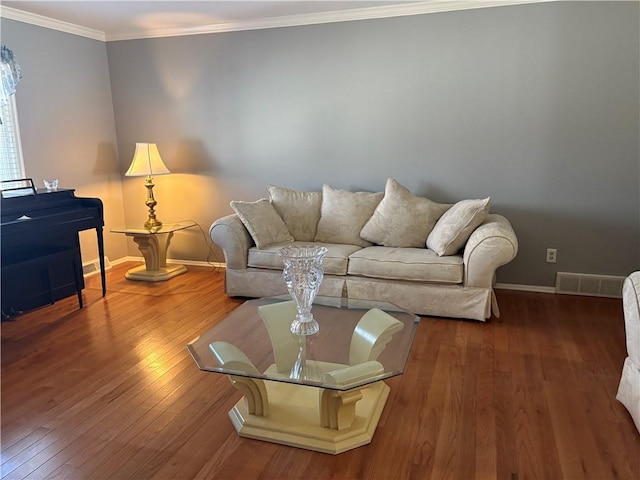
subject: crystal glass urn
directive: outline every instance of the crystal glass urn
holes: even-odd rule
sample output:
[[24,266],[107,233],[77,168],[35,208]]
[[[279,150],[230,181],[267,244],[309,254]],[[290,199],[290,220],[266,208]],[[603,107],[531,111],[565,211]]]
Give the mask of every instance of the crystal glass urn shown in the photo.
[[292,333],[296,335],[313,335],[319,331],[319,326],[311,312],[313,301],[317,294],[324,275],[322,264],[323,259],[328,250],[324,247],[318,246],[292,246],[281,248],[278,252],[284,263],[283,276],[289,292],[296,305],[297,314],[290,327]]

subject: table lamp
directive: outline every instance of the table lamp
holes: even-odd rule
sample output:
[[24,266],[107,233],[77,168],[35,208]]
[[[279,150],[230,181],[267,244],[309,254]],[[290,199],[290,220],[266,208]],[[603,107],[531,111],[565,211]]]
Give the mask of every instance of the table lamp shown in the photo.
[[149,210],[149,216],[143,227],[149,230],[157,230],[161,228],[162,224],[156,217],[155,212],[156,201],[153,194],[153,188],[154,186],[152,177],[155,175],[162,175],[171,173],[163,162],[155,143],[136,143],[136,146],[133,159],[125,176],[146,176],[145,186],[147,189],[147,199],[145,203]]

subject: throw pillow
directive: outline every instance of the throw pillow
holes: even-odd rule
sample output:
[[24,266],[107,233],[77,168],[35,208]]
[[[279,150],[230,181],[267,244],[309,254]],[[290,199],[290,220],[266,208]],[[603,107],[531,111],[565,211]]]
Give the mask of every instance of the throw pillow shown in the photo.
[[271,203],[284,221],[293,237],[297,241],[306,241],[310,242],[314,241],[321,210],[322,196],[321,192],[305,192],[272,185],[268,185],[267,189]]
[[268,199],[265,198],[252,202],[233,201],[229,203],[249,232],[255,243],[258,249],[262,249],[270,245],[278,243],[290,243],[294,241],[286,225]]
[[427,198],[415,196],[405,187],[393,179],[389,178],[386,184],[384,196],[376,208],[373,215],[364,226],[360,233],[361,238],[374,243],[388,247],[407,247],[424,248],[428,236],[440,217],[450,206],[434,202]]
[[485,198],[487,199],[465,200],[459,202],[454,205],[442,215],[429,235],[426,243],[427,247],[435,252],[439,256],[456,254],[464,245],[473,231],[481,224],[489,213],[490,205],[490,197]]
[[384,194],[383,192],[372,193],[368,192],[354,192],[336,189],[328,185],[323,185],[322,197],[321,214],[317,229],[315,241],[320,242],[356,245],[364,247],[372,244],[361,238],[360,233],[361,229],[371,216]]

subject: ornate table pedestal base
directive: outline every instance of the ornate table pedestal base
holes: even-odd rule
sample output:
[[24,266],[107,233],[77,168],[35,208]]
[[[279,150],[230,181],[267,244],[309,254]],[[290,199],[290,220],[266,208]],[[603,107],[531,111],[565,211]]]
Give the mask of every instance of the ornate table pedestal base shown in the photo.
[[153,281],[164,281],[186,272],[187,270],[184,265],[167,265],[166,260],[167,251],[173,232],[165,233],[141,234],[137,233],[129,234],[137,245],[145,260],[145,265],[131,269],[125,274],[125,278],[130,280]]
[[130,280],[149,281],[164,281],[184,273],[187,272],[187,268],[183,265],[174,264],[176,265],[168,265],[151,272],[145,265],[128,270],[125,274],[125,278]]
[[[370,443],[385,405],[390,389],[384,382],[380,381],[366,386],[345,391],[331,390],[299,385],[268,381],[263,383],[266,388],[266,395],[250,395],[240,400],[228,414],[239,436],[332,454],[338,454],[363,445]],[[261,388],[256,385],[246,385],[241,388],[236,382],[252,384],[263,381],[233,376],[233,384],[242,391],[257,391]],[[268,402],[268,406],[255,405],[261,402]]]

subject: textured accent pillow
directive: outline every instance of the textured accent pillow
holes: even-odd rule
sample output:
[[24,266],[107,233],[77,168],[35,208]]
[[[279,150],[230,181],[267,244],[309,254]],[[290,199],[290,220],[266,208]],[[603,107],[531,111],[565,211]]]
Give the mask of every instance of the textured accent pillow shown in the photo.
[[407,247],[424,248],[428,236],[438,220],[450,206],[434,202],[427,198],[415,196],[405,187],[393,179],[389,178],[386,184],[384,197],[375,209],[374,213],[361,230],[360,235],[365,240],[388,247]]
[[296,241],[306,241],[310,242],[314,241],[317,229],[317,225],[320,218],[322,198],[321,192],[305,192],[272,185],[268,185],[267,189],[272,204],[287,226],[290,233]]
[[368,192],[353,192],[336,189],[328,185],[323,185],[322,196],[321,214],[316,233],[315,241],[320,242],[356,245],[364,247],[372,244],[361,238],[360,233],[361,229],[371,216],[384,194],[383,192],[372,193]]
[[427,239],[426,246],[440,256],[456,254],[465,244],[473,231],[484,221],[489,212],[490,206],[490,196],[484,199],[470,200],[464,200],[455,204],[442,215],[429,235]]
[[280,243],[289,243],[294,241],[286,225],[268,199],[264,198],[253,202],[231,201],[230,205],[236,213],[249,232],[259,250],[273,244]]

